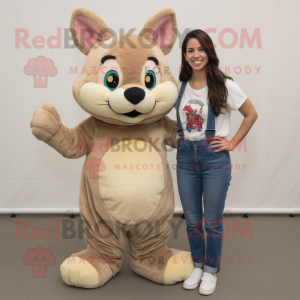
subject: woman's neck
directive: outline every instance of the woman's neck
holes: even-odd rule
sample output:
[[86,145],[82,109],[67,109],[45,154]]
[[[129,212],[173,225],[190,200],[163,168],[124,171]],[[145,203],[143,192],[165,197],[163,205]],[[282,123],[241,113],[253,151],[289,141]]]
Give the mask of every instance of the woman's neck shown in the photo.
[[191,86],[195,89],[199,89],[206,86],[207,84],[206,79],[205,68],[201,70],[193,70],[193,71],[192,75],[189,81]]

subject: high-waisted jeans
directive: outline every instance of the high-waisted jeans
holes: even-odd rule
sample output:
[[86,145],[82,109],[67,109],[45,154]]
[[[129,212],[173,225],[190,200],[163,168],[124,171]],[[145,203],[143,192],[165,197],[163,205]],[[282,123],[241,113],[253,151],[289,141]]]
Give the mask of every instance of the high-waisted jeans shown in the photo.
[[[218,272],[220,265],[223,241],[223,212],[227,193],[231,179],[231,159],[228,151],[213,152],[217,149],[221,147],[210,147],[216,144],[209,145],[207,140],[192,141],[179,139],[177,151],[177,177],[179,193],[186,221],[187,229],[187,236],[189,240],[192,257],[196,267],[204,267],[204,271],[213,274]],[[204,212],[205,220],[203,220],[202,197],[203,193]],[[203,224],[208,235],[204,236]],[[205,238],[206,236],[207,246],[205,251]]]

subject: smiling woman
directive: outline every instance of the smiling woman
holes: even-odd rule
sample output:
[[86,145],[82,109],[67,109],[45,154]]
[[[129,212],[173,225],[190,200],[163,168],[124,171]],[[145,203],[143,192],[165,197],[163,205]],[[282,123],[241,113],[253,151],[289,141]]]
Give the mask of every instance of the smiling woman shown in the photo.
[[[213,293],[216,287],[217,277],[220,267],[220,256],[222,252],[223,226],[222,222],[225,202],[231,179],[231,159],[229,153],[246,134],[257,118],[257,114],[246,94],[242,90],[233,80],[219,69],[219,61],[211,39],[205,31],[197,29],[189,32],[182,43],[182,51],[181,72],[179,77],[180,95],[176,104],[178,128],[177,175],[178,187],[181,201],[187,225],[187,230],[192,256],[194,260],[194,269],[192,273],[184,282],[183,287],[187,289],[195,289],[202,279],[199,290],[200,294],[208,295]],[[229,132],[229,128],[231,112],[238,109],[247,117],[236,136],[238,140],[234,137],[232,142],[225,139]],[[202,224],[203,218],[203,205],[205,216],[205,229],[208,235],[206,247],[204,239],[199,239],[199,235],[203,236],[204,232]],[[196,166],[200,164],[211,166],[207,170]]]

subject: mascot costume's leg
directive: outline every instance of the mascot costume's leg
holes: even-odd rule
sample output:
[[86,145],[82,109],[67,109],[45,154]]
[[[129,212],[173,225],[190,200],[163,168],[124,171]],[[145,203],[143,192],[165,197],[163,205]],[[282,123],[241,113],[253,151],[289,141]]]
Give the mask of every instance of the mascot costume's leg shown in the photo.
[[[166,246],[170,233],[170,224],[173,218],[174,206],[173,182],[167,160],[167,145],[176,149],[177,122],[167,117],[178,97],[178,87],[176,81],[171,73],[165,56],[171,51],[177,36],[177,25],[175,13],[172,9],[165,9],[150,18],[139,35],[132,35],[128,38],[118,34],[114,35],[102,19],[90,11],[81,8],[73,11],[70,27],[74,42],[78,49],[87,56],[83,69],[73,84],[73,96],[79,106],[91,116],[72,129],[63,125],[59,113],[51,104],[45,104],[35,110],[31,123],[32,132],[36,138],[46,143],[67,158],[79,158],[86,155],[81,175],[79,204],[80,212],[84,225],[87,249],[73,254],[63,262],[60,268],[63,281],[68,285],[87,288],[95,288],[101,286],[120,271],[123,260],[130,264],[134,272],[157,283],[168,285],[185,280],[193,270],[193,263],[190,252],[173,249]],[[130,256],[123,258],[128,245]]]

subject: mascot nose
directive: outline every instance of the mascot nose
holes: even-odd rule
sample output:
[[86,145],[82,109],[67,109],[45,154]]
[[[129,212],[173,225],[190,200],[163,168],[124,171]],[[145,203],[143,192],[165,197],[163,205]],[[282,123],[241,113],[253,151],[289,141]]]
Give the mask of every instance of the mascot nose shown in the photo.
[[126,90],[125,89],[124,95],[126,99],[130,102],[135,105],[137,104],[145,98],[145,91],[141,89],[136,87],[133,87]]

